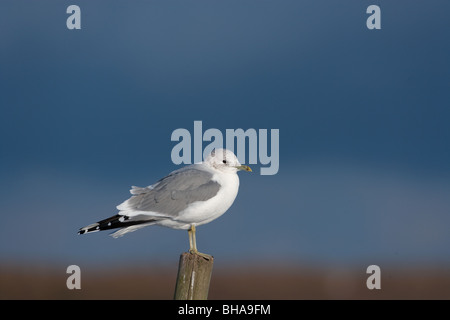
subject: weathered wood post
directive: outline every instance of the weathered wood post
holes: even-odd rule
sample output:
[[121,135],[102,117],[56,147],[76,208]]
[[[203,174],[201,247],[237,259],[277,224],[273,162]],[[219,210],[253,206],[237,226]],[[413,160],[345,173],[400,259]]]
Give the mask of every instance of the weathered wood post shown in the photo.
[[184,252],[186,253],[181,254],[179,264],[174,299],[177,300],[206,300],[208,296],[209,288],[213,265],[213,257],[208,255]]

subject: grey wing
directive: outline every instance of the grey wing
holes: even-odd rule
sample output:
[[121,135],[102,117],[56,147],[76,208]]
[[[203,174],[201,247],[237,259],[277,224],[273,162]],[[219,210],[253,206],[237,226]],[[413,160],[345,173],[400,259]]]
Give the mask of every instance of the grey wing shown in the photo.
[[157,215],[175,217],[180,212],[187,208],[189,204],[199,201],[206,201],[216,195],[220,188],[220,184],[212,180],[212,173],[205,171],[194,168],[179,170],[173,172],[150,187],[144,188],[133,188],[135,196],[133,196],[118,207],[119,210],[126,211],[150,212]]

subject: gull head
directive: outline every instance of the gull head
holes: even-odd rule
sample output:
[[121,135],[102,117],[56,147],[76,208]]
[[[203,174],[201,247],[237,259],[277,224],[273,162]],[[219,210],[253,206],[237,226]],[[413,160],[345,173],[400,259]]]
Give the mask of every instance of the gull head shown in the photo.
[[234,173],[238,171],[242,170],[250,172],[252,171],[250,167],[245,165],[241,165],[234,153],[232,151],[225,149],[214,149],[209,156],[205,159],[204,163],[214,168],[223,172],[229,172]]

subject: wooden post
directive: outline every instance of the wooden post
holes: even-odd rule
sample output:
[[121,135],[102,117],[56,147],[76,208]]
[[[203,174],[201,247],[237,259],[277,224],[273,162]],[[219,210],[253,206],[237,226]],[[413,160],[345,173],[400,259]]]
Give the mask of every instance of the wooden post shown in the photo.
[[207,300],[209,288],[213,265],[213,257],[208,255],[184,252],[180,257],[177,279],[174,297],[175,300]]

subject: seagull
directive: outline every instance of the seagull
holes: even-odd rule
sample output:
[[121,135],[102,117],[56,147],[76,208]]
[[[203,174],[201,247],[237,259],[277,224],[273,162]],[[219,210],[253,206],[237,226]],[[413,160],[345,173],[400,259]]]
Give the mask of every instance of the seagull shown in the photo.
[[190,253],[199,254],[196,243],[196,227],[211,222],[225,213],[232,205],[237,195],[239,187],[239,179],[237,172],[241,170],[251,172],[251,167],[240,164],[234,153],[226,149],[214,149],[205,161],[183,167],[172,172],[152,185],[145,187],[132,186],[130,192],[133,196],[116,207],[119,211],[116,215],[79,229],[78,235],[105,230],[118,229],[110,235],[116,238],[150,225],[157,225],[177,229],[188,230]]

